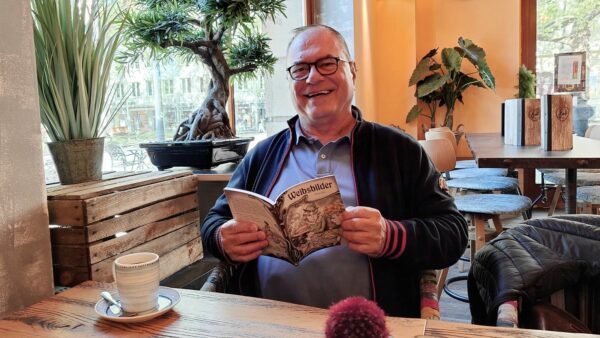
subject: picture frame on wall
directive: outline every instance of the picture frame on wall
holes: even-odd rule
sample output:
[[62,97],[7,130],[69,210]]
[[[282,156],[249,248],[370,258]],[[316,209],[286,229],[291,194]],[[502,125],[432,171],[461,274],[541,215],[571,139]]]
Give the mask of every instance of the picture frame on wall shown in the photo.
[[586,52],[570,52],[568,53],[563,53],[555,54],[554,79],[554,93],[583,92],[586,90]]

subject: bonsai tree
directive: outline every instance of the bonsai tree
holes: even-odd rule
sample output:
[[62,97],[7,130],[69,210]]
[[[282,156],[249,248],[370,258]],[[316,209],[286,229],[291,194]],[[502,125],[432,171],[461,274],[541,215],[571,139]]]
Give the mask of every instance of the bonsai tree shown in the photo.
[[[413,72],[409,81],[409,86],[416,85],[415,97],[426,104],[429,109],[430,115],[423,114],[422,108],[417,105],[413,106],[407,115],[406,122],[408,123],[414,120],[421,114],[431,119],[431,127],[435,127],[436,111],[438,107],[446,106],[446,112],[442,126],[453,127],[453,114],[457,100],[464,104],[462,92],[469,87],[473,86],[495,90],[495,80],[486,62],[484,49],[474,44],[471,40],[460,37],[458,41],[458,45],[453,48],[443,48],[441,55],[441,64],[434,58],[437,54],[438,49],[432,49],[420,60]],[[476,71],[471,73],[464,73],[461,69],[465,58],[475,67]],[[471,77],[475,74],[479,74],[480,79]]]
[[535,93],[536,78],[534,74],[524,65],[519,68],[518,77],[518,87],[517,85],[518,92],[516,96],[518,98],[535,98],[536,94]]
[[184,141],[217,138],[232,138],[233,134],[225,108],[229,95],[229,81],[234,75],[246,79],[255,76],[257,71],[271,73],[277,60],[268,47],[269,38],[257,31],[256,23],[275,19],[276,14],[283,14],[285,9],[284,0],[134,0],[134,4],[124,16],[125,32],[127,36],[127,44],[131,52],[128,57],[131,61],[148,51],[152,57],[161,58],[171,56],[183,57],[189,60],[198,60],[206,66],[211,75],[211,79],[205,99],[196,111],[185,121],[181,123],[174,137],[175,141]]

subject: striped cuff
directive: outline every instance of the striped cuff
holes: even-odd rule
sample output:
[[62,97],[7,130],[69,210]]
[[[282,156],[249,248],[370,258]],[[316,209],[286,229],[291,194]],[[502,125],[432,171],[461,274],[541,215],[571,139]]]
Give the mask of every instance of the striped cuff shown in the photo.
[[215,234],[216,244],[217,242],[217,247],[220,252],[224,258],[226,262],[232,265],[237,265],[237,263],[230,259],[230,258],[227,254],[222,247],[221,242],[221,228],[219,227],[216,232]]
[[379,256],[388,258],[395,259],[399,258],[403,253],[405,249],[406,245],[406,230],[404,226],[401,222],[397,221],[387,220],[386,218],[387,228],[386,241],[384,247]]

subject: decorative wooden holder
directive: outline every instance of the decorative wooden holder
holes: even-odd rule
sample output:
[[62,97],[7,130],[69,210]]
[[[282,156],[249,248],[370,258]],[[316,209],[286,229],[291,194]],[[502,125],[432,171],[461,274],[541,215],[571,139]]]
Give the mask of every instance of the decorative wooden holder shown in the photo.
[[569,150],[573,148],[573,111],[572,96],[567,94],[565,95],[558,95],[553,94],[542,97],[542,146],[544,150],[551,151]]
[[541,141],[540,104],[540,100],[528,98],[526,99],[510,99],[505,101],[503,105],[503,116],[504,116],[502,129],[505,137],[505,144],[509,144],[521,146],[540,145]]

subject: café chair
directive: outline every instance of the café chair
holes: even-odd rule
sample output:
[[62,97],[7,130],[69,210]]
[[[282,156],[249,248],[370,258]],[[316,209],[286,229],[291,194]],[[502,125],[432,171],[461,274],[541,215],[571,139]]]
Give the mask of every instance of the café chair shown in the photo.
[[[507,176],[508,170],[503,168],[477,168],[476,164],[474,160],[468,160],[471,162],[456,161],[455,167],[445,173],[448,179],[471,178],[478,177],[482,177],[486,178],[492,176]],[[431,130],[425,133],[425,140],[444,139],[448,140],[452,146],[452,150],[456,157],[457,148],[458,146],[453,132],[448,129],[436,128],[436,130]]]
[[[593,193],[594,189],[592,187],[596,187],[600,191],[600,169],[581,169],[577,171],[577,193],[578,197],[577,199],[578,203],[591,202],[596,199],[588,194]],[[556,190],[549,206],[548,216],[552,216],[556,209],[560,197],[564,198],[563,194],[566,184],[566,180],[564,170],[560,170],[552,172],[546,172],[544,175],[544,181],[556,185]],[[579,190],[584,187],[591,187],[587,189],[588,192],[579,196]]]
[[[469,194],[465,195],[455,196],[455,203],[459,211],[465,215],[470,221],[469,233],[470,251],[471,257],[488,241],[492,239],[504,230],[499,217],[506,214],[517,214],[522,213],[524,218],[528,219],[527,212],[531,206],[531,200],[527,197],[518,195],[500,194]],[[455,166],[456,158],[449,140],[440,138],[422,141],[419,142],[432,161],[438,171],[442,173],[449,170]],[[441,279],[437,286],[444,290],[449,296],[460,301],[468,302],[468,298],[457,294],[451,291],[448,285],[457,281],[466,280],[467,276],[457,276],[446,281],[447,269],[441,272]],[[487,223],[490,218],[493,222],[494,228],[487,228]]]
[[[421,311],[421,319],[440,320],[439,302],[439,298],[437,290],[437,285],[439,277],[439,272],[436,270],[427,270],[422,272],[420,283]],[[226,262],[220,260],[219,264],[212,269],[206,281],[201,288],[200,291],[223,293],[227,293],[229,284],[231,282],[233,274],[233,266]]]
[[[582,210],[581,206],[586,206],[586,210],[590,209],[592,205],[596,204],[598,199],[597,195],[600,188],[586,188],[584,193],[579,194],[580,187],[593,187],[600,186],[600,169],[578,169],[577,172],[577,201],[579,212]],[[563,197],[564,188],[566,184],[566,178],[565,170],[559,169],[538,169],[542,174],[542,193],[545,194],[545,187],[546,183],[554,184],[556,188],[553,199],[549,206],[548,216],[553,216],[558,203],[558,198]],[[600,125],[592,125],[586,131],[584,137],[593,139],[600,140]]]

